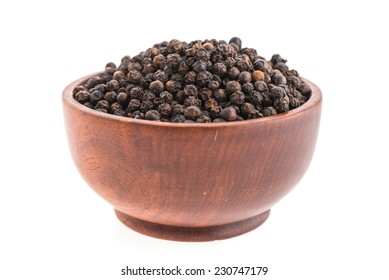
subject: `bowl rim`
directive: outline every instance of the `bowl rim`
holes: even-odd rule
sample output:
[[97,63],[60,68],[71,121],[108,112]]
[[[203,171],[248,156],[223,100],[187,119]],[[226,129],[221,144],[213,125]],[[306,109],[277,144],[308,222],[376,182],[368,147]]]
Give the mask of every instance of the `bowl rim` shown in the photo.
[[311,90],[311,95],[307,101],[307,102],[300,106],[287,112],[282,113],[271,116],[260,118],[240,121],[217,123],[178,123],[168,122],[152,121],[140,119],[137,119],[100,112],[85,106],[77,101],[76,100],[73,95],[73,89],[77,86],[86,82],[88,79],[101,73],[102,72],[95,72],[97,73],[90,74],[74,81],[67,86],[65,88],[62,93],[62,99],[63,105],[67,105],[75,108],[86,114],[88,114],[98,118],[108,119],[130,124],[139,124],[151,126],[164,127],[190,128],[199,127],[203,128],[228,127],[247,125],[257,123],[263,123],[286,119],[301,114],[306,111],[319,105],[322,99],[322,94],[320,89],[316,84],[305,78],[300,76],[300,78],[310,86]]

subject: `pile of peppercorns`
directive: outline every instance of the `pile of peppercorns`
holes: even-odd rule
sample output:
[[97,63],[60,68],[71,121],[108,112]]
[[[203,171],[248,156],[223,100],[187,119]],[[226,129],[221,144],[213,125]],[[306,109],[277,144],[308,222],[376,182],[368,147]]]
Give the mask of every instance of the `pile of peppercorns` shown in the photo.
[[169,122],[192,123],[226,122],[260,118],[285,112],[300,106],[308,100],[311,92],[310,88],[299,76],[297,70],[289,70],[285,60],[278,54],[273,55],[270,61],[258,55],[256,50],[252,48],[242,48],[242,41],[235,36],[229,42],[213,40],[195,41],[188,43],[175,40],[161,42],[133,57],[127,56],[123,57],[118,68],[113,62],[107,63],[103,72],[89,79],[85,84],[77,86],[73,93],[76,100],[86,106],[101,112],[138,119]]

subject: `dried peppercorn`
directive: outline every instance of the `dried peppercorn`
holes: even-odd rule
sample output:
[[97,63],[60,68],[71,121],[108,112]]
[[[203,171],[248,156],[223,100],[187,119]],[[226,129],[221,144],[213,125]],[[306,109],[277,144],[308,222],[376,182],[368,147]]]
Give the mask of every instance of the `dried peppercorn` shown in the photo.
[[227,108],[222,109],[220,113],[220,117],[227,121],[235,121],[237,118],[236,110],[235,109],[231,107],[227,107]]
[[158,80],[151,82],[149,86],[149,89],[154,93],[158,94],[162,92],[163,90],[164,92],[165,87],[163,83],[164,82],[162,82]]
[[122,92],[118,94],[117,98],[117,102],[122,105],[125,106],[128,101],[128,99],[129,99],[127,94],[124,92]]
[[96,90],[94,91],[89,95],[89,99],[92,104],[94,105],[98,103],[99,101],[103,99],[104,95],[101,91]]
[[106,92],[104,96],[104,99],[108,101],[111,105],[113,103],[117,100],[117,96],[118,94],[114,91],[108,91],[110,92]]
[[226,84],[225,89],[225,91],[228,95],[231,94],[236,91],[240,91],[241,89],[241,84],[237,81],[230,81]]
[[170,115],[172,111],[172,107],[171,106],[169,103],[161,103],[158,107],[158,111],[161,115],[165,116],[169,116]]
[[79,91],[74,95],[76,100],[79,102],[84,104],[90,100],[90,92],[86,90],[81,90]]
[[150,110],[145,113],[145,119],[148,120],[160,120],[160,113],[158,111],[154,110]]
[[195,120],[201,116],[201,109],[199,107],[195,106],[190,106],[186,108],[184,112],[184,116],[189,119],[194,120]]
[[230,97],[230,101],[234,104],[238,105],[242,105],[243,104],[245,100],[245,96],[243,92],[239,91],[236,91],[232,93]]
[[140,119],[186,123],[195,122],[201,123],[214,122],[237,121],[271,116],[280,113],[299,107],[309,99],[311,90],[307,83],[301,78],[296,70],[290,70],[286,64],[287,60],[276,54],[268,61],[257,53],[253,48],[242,47],[242,41],[236,36],[227,42],[223,40],[197,40],[187,43],[176,39],[160,42],[132,57],[124,55],[118,67],[113,61],[106,64],[103,72],[88,79],[85,83],[74,88],[73,93],[75,100],[87,107],[106,113]]

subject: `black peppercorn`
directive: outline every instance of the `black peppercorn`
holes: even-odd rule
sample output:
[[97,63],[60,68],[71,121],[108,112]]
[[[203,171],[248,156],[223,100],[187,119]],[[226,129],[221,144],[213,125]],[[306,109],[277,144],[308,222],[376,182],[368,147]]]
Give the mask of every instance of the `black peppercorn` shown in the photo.
[[263,72],[268,70],[269,69],[269,65],[267,61],[263,59],[258,59],[254,61],[253,66],[254,69],[257,70],[263,71]]
[[235,109],[231,107],[227,107],[227,108],[222,109],[220,113],[220,117],[227,121],[235,121],[237,118],[236,111]]
[[222,76],[227,73],[227,69],[226,64],[218,62],[220,63],[215,63],[213,67],[213,73],[218,75]]
[[206,61],[210,59],[210,55],[208,51],[204,48],[199,48],[196,53],[196,58],[202,60],[206,60]]
[[94,108],[97,109],[103,109],[107,111],[108,111],[110,107],[108,101],[104,100],[99,100],[101,101],[98,101]]
[[214,97],[218,102],[222,102],[227,100],[227,95],[224,89],[218,89],[213,92]]
[[193,96],[190,96],[186,98],[184,102],[184,106],[186,107],[191,106],[195,106],[200,107],[201,105],[201,99],[200,101],[197,97]]
[[75,95],[75,98],[78,102],[83,103],[85,103],[89,101],[90,99],[90,95],[89,91],[85,90],[80,90],[82,91],[78,91]]
[[115,112],[114,111],[123,109],[123,106],[117,102],[115,102],[111,104],[110,109],[111,112]]
[[254,48],[242,48],[242,41],[237,37],[232,37],[228,44],[225,40],[197,40],[187,43],[175,39],[158,43],[133,57],[127,56],[123,57],[118,67],[113,63],[107,63],[103,72],[88,79],[85,83],[74,88],[73,93],[75,100],[84,105],[102,112],[139,119],[145,119],[175,122],[211,122],[240,121],[246,119],[253,119],[285,112],[298,107],[305,103],[310,96],[311,90],[307,83],[302,80],[296,70],[289,70],[285,60],[278,54],[272,56],[270,62],[258,54]]
[[182,123],[186,121],[186,119],[184,115],[180,115],[181,114],[177,115],[173,115],[170,119],[171,122],[178,123]]
[[252,77],[250,72],[246,71],[244,71],[240,73],[238,77],[239,82],[242,84],[246,83],[250,83],[252,81]]
[[202,90],[201,88],[198,94],[201,100],[205,102],[207,100],[212,97],[212,91],[210,89],[206,88],[202,88]]
[[137,99],[131,99],[128,105],[128,110],[131,112],[133,112],[139,109],[141,104],[141,101]]
[[160,113],[158,111],[154,110],[150,110],[145,113],[145,119],[147,120],[151,120],[155,121],[156,120],[160,120]]
[[246,83],[244,83],[241,87],[241,91],[246,95],[248,95],[252,93],[254,89],[254,85],[252,83],[248,82]]
[[162,92],[163,90],[164,92],[164,86],[163,82],[162,82],[158,80],[151,82],[149,86],[149,89],[154,93],[158,94]]
[[197,76],[197,72],[193,71],[189,71],[185,76],[185,83],[188,84],[194,84],[196,80]]
[[129,98],[127,94],[124,92],[122,92],[118,94],[117,97],[117,102],[123,106],[125,106],[127,103]]
[[284,59],[278,54],[274,54],[271,59],[272,64],[275,65],[278,63],[285,63],[288,61]]
[[104,95],[101,91],[96,90],[94,91],[89,95],[89,99],[92,104],[95,105],[101,100],[103,99]]
[[195,121],[198,123],[210,123],[211,121],[211,120],[208,116],[204,115],[202,115]]
[[243,92],[239,91],[236,91],[232,93],[230,97],[230,101],[234,104],[238,105],[242,105],[243,104],[245,100],[245,96]]
[[241,84],[237,81],[229,81],[226,86],[225,89],[225,91],[228,95],[231,94],[236,91],[240,91],[241,89]]
[[125,77],[125,75],[123,71],[119,70],[115,71],[113,75],[113,79],[119,81],[120,79]]
[[127,73],[127,78],[130,83],[134,83],[135,84],[140,82],[142,78],[142,74],[137,70],[129,70],[128,75]]
[[221,123],[228,122],[222,118],[215,118],[213,121],[213,123]]
[[171,80],[170,80],[166,82],[165,86],[167,91],[171,93],[175,93],[179,91],[181,88],[181,84],[178,82]]
[[272,76],[273,83],[276,85],[286,84],[287,80],[284,75],[280,74],[276,74]]
[[196,86],[192,84],[188,84],[190,85],[186,85],[184,89],[184,92],[187,97],[190,96],[196,96],[198,95],[198,91]]
[[111,104],[115,102],[117,98],[117,94],[118,95],[115,91],[108,91],[110,92],[106,92],[104,96],[104,99],[108,101]]
[[265,78],[264,72],[263,72],[260,70],[255,70],[252,74],[252,79],[254,82],[259,81],[263,81]]
[[107,82],[106,86],[106,90],[109,91],[117,91],[120,87],[120,83],[116,80],[112,80],[108,82]]
[[120,109],[116,110],[112,113],[115,115],[120,116],[125,116],[126,114],[126,112],[124,110]]
[[301,83],[300,79],[298,77],[294,76],[287,76],[287,80],[289,85],[296,89],[300,87]]
[[172,111],[172,107],[171,106],[169,103],[161,103],[158,107],[158,111],[161,115],[165,116],[169,116],[170,115]]
[[211,73],[207,71],[204,71],[199,73],[198,72],[196,80],[199,86],[204,87],[206,87],[208,83],[212,81],[213,77],[212,73]]
[[199,73],[203,71],[207,70],[208,63],[206,61],[202,60],[199,60],[195,62],[192,66],[193,70],[197,72],[198,73]]
[[209,99],[204,103],[204,107],[206,110],[210,110],[218,105],[217,101],[215,99],[211,98]]
[[80,85],[78,86],[77,86],[73,89],[73,93],[74,95],[80,91],[83,91],[81,90],[87,91],[86,87],[81,85]]
[[96,85],[101,83],[102,82],[100,77],[99,76],[95,76],[91,78],[87,81],[87,82],[85,86],[86,86],[86,88],[90,89],[96,86]]
[[175,115],[182,114],[180,115],[184,114],[185,108],[182,104],[177,104],[173,106],[172,109],[172,114]]
[[238,68],[234,67],[233,67],[229,69],[228,72],[228,76],[231,80],[235,80],[238,79],[240,72],[240,70]]
[[242,46],[242,42],[240,38],[236,37],[232,37],[229,41],[229,44],[234,44],[240,49]]
[[144,94],[143,88],[139,86],[136,86],[132,88],[131,89],[129,93],[130,98],[133,99],[137,99],[141,100],[143,97],[143,92]]
[[170,92],[166,91],[162,91],[164,92],[160,93],[160,97],[163,103],[171,103],[173,100],[173,96]]
[[213,91],[219,88],[220,86],[220,82],[219,82],[215,80],[211,81],[210,81],[207,86],[208,89],[212,91]]
[[188,119],[193,120],[195,120],[201,116],[201,111],[199,107],[195,106],[190,106],[186,108],[184,112],[184,116]]
[[311,92],[311,90],[308,84],[304,82],[301,82],[300,87],[299,85],[298,91],[302,93],[303,95],[308,96]]

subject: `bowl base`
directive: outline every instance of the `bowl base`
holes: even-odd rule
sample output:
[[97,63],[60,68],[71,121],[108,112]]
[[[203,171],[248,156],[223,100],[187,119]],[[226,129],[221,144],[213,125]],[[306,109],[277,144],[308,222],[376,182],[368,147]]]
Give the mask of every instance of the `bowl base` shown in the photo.
[[121,222],[131,229],[145,235],[157,238],[169,240],[193,242],[204,241],[211,241],[225,239],[237,236],[248,232],[256,228],[265,222],[270,213],[270,210],[248,219],[229,224],[205,227],[187,227],[173,226],[154,223],[138,219],[119,211],[120,210],[115,209],[116,215]]

